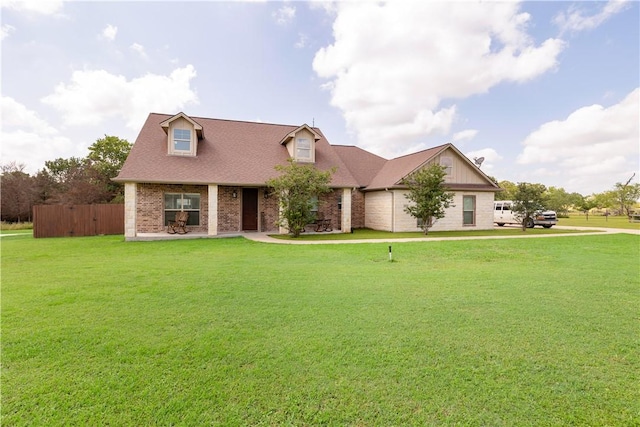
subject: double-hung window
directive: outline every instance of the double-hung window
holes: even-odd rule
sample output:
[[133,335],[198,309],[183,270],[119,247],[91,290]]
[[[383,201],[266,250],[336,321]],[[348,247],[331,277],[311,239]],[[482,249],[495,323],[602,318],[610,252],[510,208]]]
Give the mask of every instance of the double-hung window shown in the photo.
[[296,160],[305,161],[312,161],[311,149],[312,151],[311,143],[310,139],[306,138],[297,138],[296,143]]
[[476,196],[463,196],[463,225],[468,226],[475,225],[476,221],[475,222],[476,206]]
[[191,130],[174,128],[173,131],[173,150],[179,152],[191,152]]
[[170,221],[174,221],[177,212],[183,211],[187,211],[189,214],[187,225],[200,225],[200,194],[190,193],[165,193],[164,198],[164,222],[166,226]]

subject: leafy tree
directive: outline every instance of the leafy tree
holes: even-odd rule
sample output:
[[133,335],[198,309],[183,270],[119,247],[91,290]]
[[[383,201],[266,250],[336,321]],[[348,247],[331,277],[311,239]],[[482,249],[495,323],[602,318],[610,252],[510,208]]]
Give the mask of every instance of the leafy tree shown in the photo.
[[559,217],[560,216],[568,217],[568,212],[570,207],[582,203],[583,197],[577,193],[567,193],[563,188],[553,187],[549,187],[546,192],[546,208],[556,211]]
[[513,201],[512,210],[518,214],[522,219],[522,230],[526,231],[527,226],[530,222],[535,212],[545,208],[546,200],[545,194],[546,188],[543,184],[518,183],[514,194]]
[[514,200],[514,195],[517,189],[517,185],[514,183],[509,181],[503,180],[498,183],[499,187],[504,191],[496,192],[494,196],[495,200]]
[[593,195],[593,199],[596,208],[600,209],[611,208],[616,205],[616,195],[614,191],[605,191],[607,192],[598,193]]
[[576,208],[585,213],[586,217],[587,221],[588,220],[588,216],[591,209],[592,209],[598,206],[597,205],[594,197],[582,197],[582,199],[578,201],[575,205]]
[[449,207],[453,200],[453,193],[446,191],[444,184],[444,178],[446,174],[444,167],[438,164],[431,164],[430,166],[419,169],[403,179],[402,183],[408,187],[409,192],[405,194],[405,197],[414,203],[406,207],[404,211],[421,221],[421,227],[426,235],[437,219],[443,218],[445,214],[445,209]]
[[305,226],[315,220],[312,210],[314,197],[330,192],[329,183],[336,168],[326,171],[320,171],[312,165],[298,163],[290,158],[287,165],[278,165],[274,168],[282,174],[278,177],[269,180],[265,183],[279,196],[281,215],[276,224],[286,228],[293,237],[299,237]]
[[1,216],[3,221],[19,222],[31,220],[31,213],[35,198],[34,187],[34,181],[32,177],[24,171],[26,165],[13,162],[0,166],[2,181],[1,201],[2,211]]
[[111,194],[114,199],[122,199],[124,195],[123,185],[112,181],[119,173],[130,152],[132,145],[125,139],[121,139],[115,136],[111,136],[105,135],[104,138],[97,139],[96,142],[89,147],[89,154],[86,158],[91,162],[91,166],[97,173],[94,177],[105,185],[107,192]]
[[75,157],[67,158],[59,158],[45,162],[45,168],[38,172],[35,178],[37,199],[43,203],[54,204],[89,204],[98,203],[121,202],[124,197],[124,190],[122,184],[111,181],[117,175],[122,167],[131,149],[131,144],[127,141],[114,136],[104,135],[106,137],[98,139],[89,148],[89,155],[84,158]]
[[[91,161],[87,158],[80,158],[72,157],[68,159],[61,158],[45,162],[45,167],[39,174],[39,183],[42,187],[47,189],[48,196],[44,203],[50,204],[83,204],[108,203],[114,196],[109,192],[103,177],[97,171],[91,167]],[[40,191],[41,195],[46,192]]]

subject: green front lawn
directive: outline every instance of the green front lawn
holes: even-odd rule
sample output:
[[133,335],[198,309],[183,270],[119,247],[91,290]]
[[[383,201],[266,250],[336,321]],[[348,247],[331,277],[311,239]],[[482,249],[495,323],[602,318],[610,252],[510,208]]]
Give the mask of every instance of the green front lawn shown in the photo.
[[318,245],[298,246],[256,243],[239,238],[124,243],[122,236],[44,239],[15,236],[2,239],[2,425],[136,425],[383,425],[637,425],[640,421],[639,264],[640,236],[595,234],[557,238],[393,243],[394,262],[388,262],[387,244]]
[[272,234],[271,237],[283,240],[364,240],[384,239],[431,238],[444,238],[453,237],[457,238],[468,237],[491,237],[554,234],[565,234],[589,232],[591,230],[566,230],[555,228],[546,229],[541,227],[534,227],[523,232],[521,228],[517,226],[506,226],[487,230],[449,231],[431,231],[426,235],[422,232],[391,232],[368,229],[354,229],[353,233],[346,233],[334,232],[328,233],[324,232],[314,233],[316,232],[304,233],[296,238],[286,234]]

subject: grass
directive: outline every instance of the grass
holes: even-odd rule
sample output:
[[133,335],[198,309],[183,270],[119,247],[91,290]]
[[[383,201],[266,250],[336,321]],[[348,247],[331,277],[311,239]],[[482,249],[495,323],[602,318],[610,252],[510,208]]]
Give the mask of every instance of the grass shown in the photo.
[[[354,233],[314,233],[302,234],[296,238],[286,234],[274,234],[269,236],[283,240],[356,240],[389,239],[424,238],[463,237],[504,236],[519,236],[523,235],[521,228],[516,226],[504,226],[506,227],[497,228],[490,230],[447,231],[431,231],[426,235],[421,232],[391,232],[368,229],[354,229]],[[583,232],[586,230],[564,230],[551,228],[547,229],[537,227],[524,231],[525,235],[558,234],[567,234]]]
[[34,239],[23,235],[2,239],[2,423],[7,426],[38,425],[383,425],[638,425],[640,421],[639,258],[639,236],[594,234],[559,238],[395,243],[394,262],[387,262],[387,244],[297,246],[255,243],[239,238],[124,243],[121,236],[81,238]]
[[640,230],[640,223],[629,222],[628,216],[615,216],[593,215],[589,215],[588,218],[583,214],[571,214],[569,218],[559,218],[559,225],[575,226],[582,227],[597,227],[612,228],[627,229]]
[[23,222],[11,223],[3,221],[1,222],[0,223],[0,231],[7,231],[28,230],[32,230],[33,228],[33,223],[31,222]]

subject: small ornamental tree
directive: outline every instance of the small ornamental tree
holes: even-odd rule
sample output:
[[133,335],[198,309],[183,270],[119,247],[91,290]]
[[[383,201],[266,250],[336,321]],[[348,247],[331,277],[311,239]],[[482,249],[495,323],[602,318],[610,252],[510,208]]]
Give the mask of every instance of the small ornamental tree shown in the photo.
[[305,226],[315,220],[312,210],[314,197],[330,192],[329,184],[335,169],[321,172],[312,165],[298,163],[289,158],[289,163],[285,165],[278,165],[274,168],[282,174],[278,177],[268,180],[265,184],[272,188],[274,193],[279,197],[280,209],[280,217],[276,225],[287,228],[293,237],[299,237]]
[[543,210],[545,207],[546,200],[545,195],[546,188],[543,184],[518,183],[515,191],[513,195],[513,201],[512,210],[517,213],[520,218],[522,218],[522,230],[525,231],[528,226],[532,226],[533,217],[536,211]]
[[403,179],[402,183],[408,187],[409,192],[404,196],[413,203],[405,208],[405,212],[421,221],[421,227],[426,235],[437,219],[443,218],[445,214],[445,210],[452,204],[453,198],[453,193],[446,191],[444,184],[444,178],[446,174],[444,167],[438,164],[431,164],[430,166],[422,168],[414,172]]

